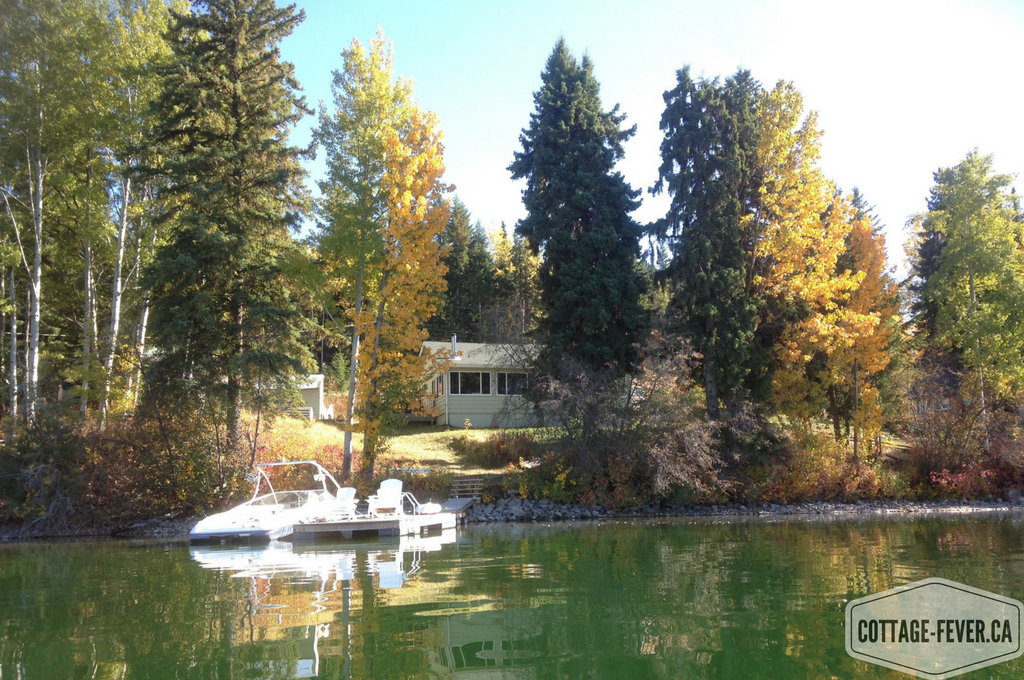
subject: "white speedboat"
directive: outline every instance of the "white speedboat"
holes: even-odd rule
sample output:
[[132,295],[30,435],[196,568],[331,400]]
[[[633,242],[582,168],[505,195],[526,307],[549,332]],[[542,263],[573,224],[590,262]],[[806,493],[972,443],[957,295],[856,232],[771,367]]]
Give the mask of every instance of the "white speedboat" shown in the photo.
[[[330,517],[335,518],[355,515],[356,501],[354,488],[340,486],[333,476],[316,461],[286,461],[257,464],[253,480],[256,486],[252,499],[230,510],[204,518],[190,532],[190,543],[217,543],[238,542],[263,543],[292,536],[294,524]],[[316,469],[313,479],[320,483],[321,488],[289,491],[276,491],[266,471],[271,468],[294,465],[313,465]],[[260,490],[264,480],[271,492],[260,496]],[[328,480],[334,488],[328,488]]]

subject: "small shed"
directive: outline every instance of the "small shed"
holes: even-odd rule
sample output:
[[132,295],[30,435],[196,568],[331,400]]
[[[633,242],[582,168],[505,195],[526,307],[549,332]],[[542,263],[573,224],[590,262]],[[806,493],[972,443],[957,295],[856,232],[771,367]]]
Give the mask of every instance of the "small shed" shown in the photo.
[[299,379],[298,388],[304,405],[298,408],[299,412],[311,420],[334,419],[333,405],[324,407],[324,374],[312,374]]
[[453,342],[425,341],[422,350],[442,353],[453,357],[452,367],[445,372],[432,375],[427,384],[427,393],[424,400],[436,415],[432,418],[436,424],[445,424],[455,427],[462,427],[467,423],[473,427],[529,427],[537,424],[533,407],[523,396],[529,385],[529,376],[526,367],[537,353],[536,345],[510,345],[487,343],[457,343]]

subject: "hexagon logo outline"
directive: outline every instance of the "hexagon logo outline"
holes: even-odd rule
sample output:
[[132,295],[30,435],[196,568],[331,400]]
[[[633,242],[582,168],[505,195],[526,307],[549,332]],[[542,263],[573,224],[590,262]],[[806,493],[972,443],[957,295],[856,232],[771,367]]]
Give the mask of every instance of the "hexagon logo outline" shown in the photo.
[[851,657],[922,678],[941,680],[1020,657],[1024,652],[1021,641],[1021,625],[1024,606],[1020,601],[942,578],[928,578],[850,601],[846,608],[846,650]]

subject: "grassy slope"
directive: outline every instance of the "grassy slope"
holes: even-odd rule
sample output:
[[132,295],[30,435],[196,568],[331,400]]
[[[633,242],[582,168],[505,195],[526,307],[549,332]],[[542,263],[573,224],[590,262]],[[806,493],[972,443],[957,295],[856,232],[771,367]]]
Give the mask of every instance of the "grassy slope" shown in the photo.
[[[464,436],[477,441],[483,441],[492,431],[484,429],[451,429],[441,426],[412,425],[403,428],[389,439],[389,451],[383,458],[391,460],[400,467],[415,468],[441,467],[459,476],[470,475],[492,474],[496,471],[464,466],[448,444],[457,437]],[[344,442],[344,433],[339,421],[311,422],[296,418],[283,417],[275,420],[261,438],[261,444],[266,447],[260,459],[269,460],[315,458],[321,460],[326,446],[331,448],[331,452],[324,457],[340,456]],[[362,445],[362,437],[358,433],[353,436],[353,447],[357,457]]]

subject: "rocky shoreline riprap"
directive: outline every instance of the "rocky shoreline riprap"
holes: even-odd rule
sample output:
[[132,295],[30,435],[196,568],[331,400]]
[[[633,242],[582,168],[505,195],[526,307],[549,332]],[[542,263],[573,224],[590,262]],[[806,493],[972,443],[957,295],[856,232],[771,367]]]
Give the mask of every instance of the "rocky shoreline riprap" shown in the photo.
[[889,500],[845,502],[806,501],[783,505],[768,502],[734,503],[686,506],[647,505],[621,510],[611,510],[595,505],[558,504],[547,500],[531,500],[512,497],[487,503],[477,503],[468,510],[466,517],[467,523],[482,523],[583,520],[646,517],[778,516],[824,516],[869,515],[879,516],[934,513],[961,513],[1024,510],[1024,498],[1018,497],[1012,500],[993,498],[989,500],[931,501]]
[[[465,518],[467,524],[488,524],[526,522],[554,522],[652,518],[656,517],[801,518],[912,517],[916,515],[947,515],[998,512],[1024,511],[1024,497],[1014,493],[1012,499],[922,501],[900,500],[881,500],[849,502],[805,501],[782,505],[768,502],[730,503],[710,505],[677,506],[652,504],[618,510],[613,510],[594,505],[560,504],[547,500],[534,500],[511,497],[489,502],[477,502],[468,509]],[[115,529],[109,527],[89,526],[78,527],[60,535],[26,534],[16,527],[0,527],[0,542],[65,538],[125,538],[186,539],[199,518],[174,518],[163,520],[151,520]]]

